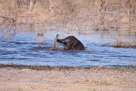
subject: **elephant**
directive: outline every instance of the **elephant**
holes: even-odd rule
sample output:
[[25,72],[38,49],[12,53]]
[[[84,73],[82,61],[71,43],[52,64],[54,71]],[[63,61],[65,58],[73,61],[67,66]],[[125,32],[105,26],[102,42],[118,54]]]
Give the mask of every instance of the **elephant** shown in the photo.
[[58,35],[59,37],[58,33],[56,36],[57,40],[57,42],[63,45],[63,50],[85,50],[85,48],[83,44],[75,37],[73,36],[69,36],[63,39],[58,39]]

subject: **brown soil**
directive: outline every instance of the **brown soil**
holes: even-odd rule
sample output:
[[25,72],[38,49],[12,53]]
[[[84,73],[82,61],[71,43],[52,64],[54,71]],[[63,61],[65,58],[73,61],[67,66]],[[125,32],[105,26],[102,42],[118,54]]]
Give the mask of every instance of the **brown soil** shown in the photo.
[[0,91],[136,91],[136,70],[133,68],[128,69],[126,68],[120,68],[115,69],[115,68],[110,69],[106,68],[90,68],[70,67],[58,67],[38,66],[29,66],[5,65],[0,65]]

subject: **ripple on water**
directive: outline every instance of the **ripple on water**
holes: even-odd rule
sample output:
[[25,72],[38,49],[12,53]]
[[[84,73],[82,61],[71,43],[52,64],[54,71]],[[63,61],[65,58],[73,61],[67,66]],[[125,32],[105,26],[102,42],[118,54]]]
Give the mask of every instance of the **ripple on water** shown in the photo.
[[[4,41],[6,42],[0,41],[0,63],[5,64],[7,64],[9,60],[16,64],[39,65],[59,66],[69,66],[84,67],[93,66],[97,67],[101,65],[101,66],[112,67],[128,66],[131,64],[136,65],[136,48],[115,48],[111,46],[106,46],[103,44],[111,44],[112,41],[109,41],[111,39],[106,37],[108,39],[108,42],[104,42],[107,40],[105,38],[103,42],[101,38],[98,34],[96,38],[95,35],[82,35],[72,34],[75,35],[84,45],[86,50],[84,51],[67,51],[57,50],[51,51],[49,50],[52,46],[54,39],[56,35],[52,35],[52,33],[48,32],[45,34],[47,39],[46,43],[37,43],[37,38],[35,33],[30,33],[25,32],[27,33],[18,33],[16,36],[16,41]],[[61,44],[60,46],[59,44],[59,48],[62,48]]]

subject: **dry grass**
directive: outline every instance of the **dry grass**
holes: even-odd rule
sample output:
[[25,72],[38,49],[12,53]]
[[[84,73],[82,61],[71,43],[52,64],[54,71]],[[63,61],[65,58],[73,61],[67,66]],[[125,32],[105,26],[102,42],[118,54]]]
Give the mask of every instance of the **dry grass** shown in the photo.
[[71,23],[75,25],[80,28],[81,24],[81,23],[85,23],[81,26],[89,27],[87,26],[92,26],[92,30],[114,30],[121,29],[126,30],[130,29],[134,31],[135,27],[136,27],[134,23],[136,23],[135,9],[136,5],[136,1],[132,0],[128,3],[129,0],[117,1],[119,0],[109,0],[111,1],[105,0],[106,1],[98,0],[94,0],[96,1],[90,0],[44,0],[36,0],[38,1],[32,3],[31,0],[0,0],[0,4],[1,16],[11,17],[16,19],[17,20],[17,24],[42,24],[50,24],[54,23],[71,24]]
[[[66,71],[64,70],[70,70],[68,71],[72,70],[70,71],[83,70],[90,70],[92,72],[96,72],[96,74],[98,70],[99,71],[108,70],[112,72],[113,70],[113,72],[116,71],[121,72],[119,73],[126,72],[132,72],[132,73],[136,72],[136,67],[135,66],[131,66],[129,67],[128,65],[128,68],[121,67],[119,68],[112,68],[100,67],[96,68],[98,67],[88,67],[82,68],[84,67],[79,67],[65,66],[51,67],[53,66],[42,66],[32,65],[34,66],[30,65],[18,65],[12,63],[8,64],[0,64],[0,68],[10,67],[16,69],[25,69],[40,70],[60,70],[58,71],[62,70]],[[87,78],[86,80],[87,82],[92,81],[95,81],[96,79],[93,75],[92,76],[91,80],[89,80],[87,81]],[[112,76],[108,78],[107,77],[107,81],[113,78],[113,76]],[[103,81],[104,80],[104,76],[102,76],[100,80]]]
[[[0,17],[0,27],[4,25],[8,26],[9,21],[5,20],[3,16],[16,21],[16,26],[23,26],[23,29],[15,29],[16,33],[18,31],[34,31],[38,33],[40,32],[45,33],[46,30],[67,31],[65,32],[69,33],[73,31],[76,31],[81,34],[90,34],[90,31],[125,31],[121,34],[124,35],[136,35],[136,9],[135,11],[136,5],[136,1],[134,0],[119,0],[121,1],[115,0],[87,0],[35,0],[0,0],[0,15],[3,17]],[[4,29],[9,31],[12,29],[8,27]],[[115,43],[119,45],[120,42]],[[12,27],[12,24],[10,24],[10,27]],[[2,28],[1,31],[3,31],[4,30]],[[133,44],[135,47],[135,43],[133,43]],[[3,39],[6,40],[6,39],[7,38]]]
[[118,47],[118,48],[122,47],[126,48],[127,47],[132,47],[136,48],[136,42],[115,42],[115,44],[114,42],[112,46],[114,47]]
[[43,91],[47,90],[52,91],[95,91],[110,91],[108,90],[115,91],[125,91],[123,90],[131,91],[135,91],[135,87],[136,81],[135,79],[136,71],[135,69],[119,68],[115,69],[115,68],[108,69],[110,68],[91,68],[71,67],[59,67],[39,66],[35,66],[15,65],[2,65],[1,63],[0,68],[0,77],[1,81],[0,88],[2,91],[18,91],[22,90],[27,91],[33,90],[34,91]]

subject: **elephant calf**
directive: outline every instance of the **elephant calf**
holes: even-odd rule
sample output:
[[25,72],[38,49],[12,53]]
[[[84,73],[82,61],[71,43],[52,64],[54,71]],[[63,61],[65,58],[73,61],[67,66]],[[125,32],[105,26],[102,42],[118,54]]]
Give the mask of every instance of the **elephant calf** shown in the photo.
[[57,42],[63,45],[63,50],[85,50],[84,46],[77,38],[73,36],[69,36],[63,39],[58,39],[58,35],[56,36],[57,38]]

